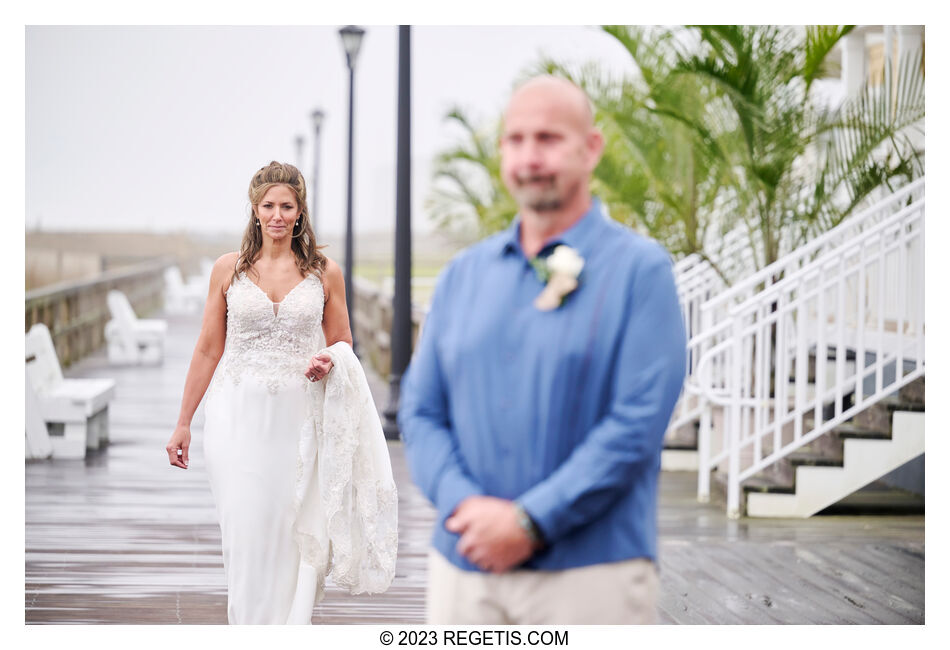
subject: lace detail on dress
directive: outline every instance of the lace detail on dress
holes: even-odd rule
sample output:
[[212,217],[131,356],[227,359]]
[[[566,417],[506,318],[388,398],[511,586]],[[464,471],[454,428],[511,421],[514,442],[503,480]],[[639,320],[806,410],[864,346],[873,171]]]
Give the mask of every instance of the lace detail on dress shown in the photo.
[[310,385],[309,414],[301,432],[297,473],[297,492],[294,505],[297,516],[295,531],[303,560],[318,569],[318,576],[329,575],[335,584],[352,593],[380,593],[388,589],[394,577],[398,538],[398,497],[379,417],[360,364],[346,343],[339,343],[324,350],[330,355],[334,365],[326,380]]
[[311,358],[322,346],[322,321],[324,301],[323,285],[317,275],[309,274],[284,297],[275,315],[272,300],[242,272],[226,293],[227,307],[227,325],[225,349],[209,390],[212,394],[226,377],[236,385],[249,375],[260,379],[272,394],[291,385],[305,386],[309,383],[304,374]]

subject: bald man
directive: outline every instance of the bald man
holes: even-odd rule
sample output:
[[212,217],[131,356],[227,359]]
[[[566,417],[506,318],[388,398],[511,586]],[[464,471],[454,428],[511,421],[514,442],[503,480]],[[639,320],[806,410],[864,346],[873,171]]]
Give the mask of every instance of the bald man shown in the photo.
[[591,196],[589,182],[605,144],[595,125],[589,100],[579,87],[556,77],[537,77],[515,89],[506,111],[500,144],[503,180],[520,207],[511,227],[458,254],[440,275],[420,341],[402,383],[399,419],[413,479],[438,510],[429,559],[427,618],[431,624],[614,624],[655,622],[658,579],[656,568],[656,502],[662,440],[685,376],[685,335],[669,254],[658,244],[607,218],[599,201]]

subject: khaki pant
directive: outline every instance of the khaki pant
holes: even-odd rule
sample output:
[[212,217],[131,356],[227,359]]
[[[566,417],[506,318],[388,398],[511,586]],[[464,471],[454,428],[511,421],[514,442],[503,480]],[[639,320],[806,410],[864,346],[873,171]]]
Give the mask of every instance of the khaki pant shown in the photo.
[[656,605],[659,589],[659,581],[655,566],[649,559],[641,558],[556,571],[518,570],[502,574],[490,574],[461,570],[450,563],[436,550],[430,548],[427,599],[427,623],[433,624],[652,624],[656,622]]

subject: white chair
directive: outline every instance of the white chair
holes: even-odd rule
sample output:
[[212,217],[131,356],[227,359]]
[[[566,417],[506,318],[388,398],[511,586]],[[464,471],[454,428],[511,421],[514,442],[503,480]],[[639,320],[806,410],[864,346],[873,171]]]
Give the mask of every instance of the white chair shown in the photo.
[[207,283],[200,279],[191,279],[187,284],[183,279],[181,272],[177,266],[169,266],[164,270],[165,288],[165,310],[170,313],[182,314],[187,313],[193,313],[202,309],[205,301],[207,289]]
[[[30,426],[36,422],[35,412],[31,415],[31,407],[37,410],[47,430],[53,458],[84,458],[87,449],[96,449],[108,443],[108,405],[114,395],[115,380],[102,378],[64,379],[48,328],[43,323],[36,323],[26,335],[25,349],[27,401],[27,437],[36,441],[37,454],[43,452],[42,436]],[[28,444],[28,454],[32,448]]]
[[43,418],[38,398],[31,384],[28,367],[27,369],[25,383],[25,427],[26,441],[25,450],[27,459],[42,459],[49,458],[52,454],[52,445],[47,427]]
[[164,355],[164,345],[167,328],[167,322],[159,319],[138,319],[124,293],[113,290],[107,294],[107,301],[112,317],[105,329],[108,357],[111,363],[139,364],[144,363],[161,363]]

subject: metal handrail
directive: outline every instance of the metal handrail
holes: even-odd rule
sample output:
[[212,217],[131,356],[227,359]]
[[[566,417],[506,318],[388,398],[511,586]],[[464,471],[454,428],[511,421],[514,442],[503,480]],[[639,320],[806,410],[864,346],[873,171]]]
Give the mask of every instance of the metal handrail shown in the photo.
[[739,282],[708,301],[700,308],[704,311],[709,311],[733,298],[737,295],[767,281],[787,268],[792,260],[801,260],[830,241],[862,225],[866,221],[907,196],[925,187],[925,177],[921,177],[858,214],[845,220],[837,226],[792,252]]
[[876,235],[900,222],[904,217],[925,207],[925,199],[921,198],[861,234],[861,238],[857,240],[849,240],[838,247],[825,252],[806,266],[799,269],[790,275],[764,289],[754,296],[732,306],[729,311],[730,316],[741,314],[773,294],[780,292],[812,270],[816,266],[827,264],[832,260],[859,249],[861,241]]
[[[685,387],[688,393],[700,396],[700,500],[708,499],[709,475],[713,466],[727,460],[729,478],[727,499],[730,516],[738,516],[739,483],[831,429],[841,422],[924,373],[923,253],[925,201],[923,197],[822,253],[777,282],[731,307],[726,314],[688,342],[693,353],[706,347]],[[711,445],[711,407],[725,407],[724,449],[714,454]],[[816,349],[814,397],[805,398],[802,377],[807,375],[808,349]],[[856,358],[862,361],[851,373],[846,370],[845,350],[856,347]],[[883,384],[884,369],[892,364],[895,369],[894,382]],[[854,392],[855,404],[845,409],[843,396]],[[825,349],[836,349],[834,366],[831,370]],[[923,185],[921,181],[899,193],[902,198]],[[876,213],[895,202],[893,196],[877,205]],[[815,414],[806,432],[803,417],[807,411]],[[833,404],[835,413],[825,421],[823,410]],[[895,323],[893,335],[885,332],[885,320]],[[869,329],[868,317],[876,312],[876,329]],[[845,337],[845,322],[853,315],[854,322]],[[874,363],[866,363],[866,352],[874,352]],[[874,380],[874,388],[866,391],[864,383]],[[794,366],[795,384],[787,384]],[[905,372],[906,363],[913,363],[913,369]],[[809,245],[811,253],[821,246]],[[833,292],[834,304],[826,298]],[[845,305],[856,304],[854,312]]]

